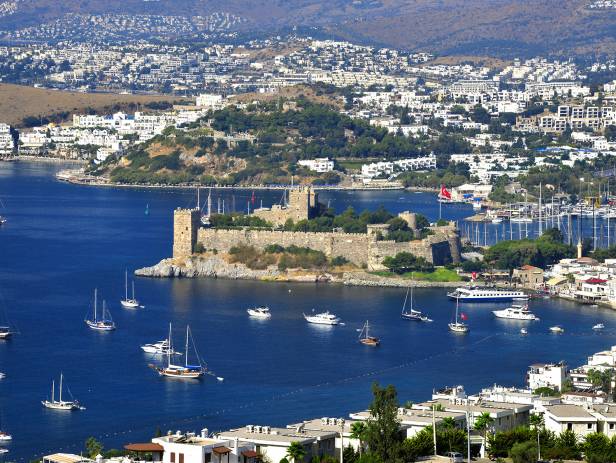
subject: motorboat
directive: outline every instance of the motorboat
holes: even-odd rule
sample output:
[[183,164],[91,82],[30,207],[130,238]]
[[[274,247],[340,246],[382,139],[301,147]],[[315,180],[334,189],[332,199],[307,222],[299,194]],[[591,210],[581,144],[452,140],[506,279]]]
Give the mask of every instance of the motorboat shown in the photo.
[[506,289],[501,289],[477,286],[472,286],[468,287],[459,287],[454,291],[447,294],[448,297],[463,302],[492,302],[520,300],[527,300],[528,296],[524,292]]
[[[401,314],[401,317],[406,320],[424,322],[431,322],[434,321],[420,311],[414,309],[413,296],[412,287],[407,290]],[[410,290],[410,309],[408,312],[406,309],[406,305],[409,294]]]
[[603,330],[605,327],[606,326],[602,323],[598,323],[593,326],[592,329],[596,331]]
[[369,335],[369,323],[367,320],[360,333],[359,338],[359,342],[365,345],[375,347],[380,345],[380,339],[376,337]]
[[181,355],[181,352],[177,352],[173,350],[170,346],[168,339],[164,339],[155,343],[146,344],[141,346],[141,349],[146,353],[158,355],[165,355],[169,354],[174,355]]
[[140,302],[136,299],[135,294],[135,290],[134,281],[132,281],[132,297],[129,298],[128,291],[128,275],[126,270],[125,273],[125,298],[120,301],[123,308],[131,309],[140,308]]
[[539,318],[529,310],[527,305],[512,305],[512,306],[502,310],[495,310],[491,312],[498,318],[525,321],[535,321]]
[[549,330],[553,333],[560,334],[564,333],[564,329],[561,327],[557,325],[549,328]]
[[95,288],[93,319],[86,319],[85,322],[89,328],[99,331],[111,331],[116,329],[115,324],[111,318],[111,314],[109,312],[106,308],[105,300],[103,303],[102,316],[100,319],[98,316],[97,303],[97,291]]
[[[470,330],[468,325],[461,321],[459,321],[459,301],[457,300],[456,302],[455,321],[448,324],[449,330],[456,333],[467,334]],[[463,313],[460,318],[463,320],[467,317]]]
[[499,217],[494,217],[496,218],[492,218],[491,221],[492,224],[499,224],[503,222],[503,219]]
[[4,442],[11,441],[12,439],[12,435],[2,431],[0,431],[0,442]]
[[10,338],[13,334],[13,332],[9,326],[0,326],[0,339],[6,339]]
[[248,313],[250,317],[265,319],[271,318],[270,308],[263,306],[259,306],[261,307],[256,307],[247,309],[247,313]]
[[333,314],[328,311],[324,312],[313,315],[309,315],[303,314],[304,318],[310,323],[314,324],[333,325],[337,325],[340,323],[340,319]]
[[60,377],[60,381],[59,396],[57,401],[55,398],[55,380],[52,381],[51,398],[41,402],[43,406],[50,409],[67,411],[78,410],[86,410],[78,401],[74,399],[69,401],[63,400],[62,396],[63,394],[63,376],[61,373]]
[[520,329],[520,334],[523,335],[527,335],[528,333],[527,329],[523,328]]
[[6,223],[7,221],[7,219],[2,216],[0,216],[0,226]]

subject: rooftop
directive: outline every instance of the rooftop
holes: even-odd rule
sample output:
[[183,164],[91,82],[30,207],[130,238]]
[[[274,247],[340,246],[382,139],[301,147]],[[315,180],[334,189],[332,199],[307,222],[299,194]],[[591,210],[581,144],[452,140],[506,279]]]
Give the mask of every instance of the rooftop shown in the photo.
[[[285,444],[289,444],[293,442],[308,443],[318,440],[336,437],[338,431],[330,431],[308,430],[304,427],[298,431],[299,425],[296,429],[281,428],[268,428],[268,432],[257,432],[248,430],[248,426],[241,428],[233,429],[219,433],[218,437],[224,439],[232,439],[237,438],[241,440],[253,442],[259,442],[263,443],[267,442]],[[260,427],[262,429],[267,427]]]
[[571,418],[586,419],[589,421],[596,421],[595,417],[582,407],[574,405],[560,404],[554,405],[545,406],[546,412],[558,418]]

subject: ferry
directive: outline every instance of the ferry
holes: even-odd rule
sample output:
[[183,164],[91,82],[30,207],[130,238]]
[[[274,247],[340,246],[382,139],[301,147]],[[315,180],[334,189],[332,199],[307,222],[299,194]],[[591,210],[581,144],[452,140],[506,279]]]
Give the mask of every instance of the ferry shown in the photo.
[[333,314],[328,311],[313,315],[309,315],[303,314],[304,318],[310,323],[314,324],[333,325],[337,325],[340,323],[340,319]]
[[528,321],[534,321],[539,320],[537,316],[529,310],[527,305],[523,306],[519,305],[512,305],[512,306],[502,310],[494,310],[492,313],[498,318],[515,320]]
[[476,302],[526,300],[529,299],[527,295],[521,291],[491,288],[475,286],[470,287],[461,287],[452,292],[447,294],[449,298],[457,300],[461,302]]

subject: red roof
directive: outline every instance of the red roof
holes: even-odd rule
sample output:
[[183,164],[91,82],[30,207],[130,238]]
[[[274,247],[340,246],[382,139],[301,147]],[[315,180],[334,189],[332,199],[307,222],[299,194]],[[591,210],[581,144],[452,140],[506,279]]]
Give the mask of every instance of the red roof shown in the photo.
[[222,446],[218,446],[220,447],[215,447],[212,449],[214,453],[222,455],[222,454],[226,454],[231,452],[231,449],[227,448],[229,447]]
[[255,458],[259,455],[256,451],[252,450],[246,450],[241,452],[242,455],[247,458]]
[[608,281],[603,279],[597,278],[590,278],[586,280],[585,279],[585,283],[592,284],[603,284],[607,282]]
[[142,443],[128,444],[124,446],[124,449],[131,451],[138,452],[163,452],[164,448],[160,445],[155,443]]

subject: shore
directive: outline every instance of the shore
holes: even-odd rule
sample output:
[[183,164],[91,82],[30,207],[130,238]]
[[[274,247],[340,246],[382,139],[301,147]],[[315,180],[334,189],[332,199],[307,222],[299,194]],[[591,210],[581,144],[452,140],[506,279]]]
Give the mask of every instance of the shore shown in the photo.
[[19,156],[15,156],[10,158],[2,159],[2,161],[13,162],[34,162],[41,163],[62,164],[66,164],[85,165],[88,161],[76,159],[54,158],[55,157],[37,156],[21,155]]
[[141,277],[158,278],[217,278],[241,280],[252,280],[268,282],[298,282],[329,283],[353,286],[384,287],[433,287],[454,288],[460,286],[464,282],[438,282],[415,280],[398,277],[386,277],[373,274],[361,270],[337,272],[317,271],[299,269],[279,270],[275,265],[262,270],[253,270],[240,263],[229,263],[219,256],[191,256],[193,257],[179,259],[167,258],[152,266],[135,270],[134,274]]

